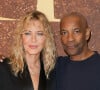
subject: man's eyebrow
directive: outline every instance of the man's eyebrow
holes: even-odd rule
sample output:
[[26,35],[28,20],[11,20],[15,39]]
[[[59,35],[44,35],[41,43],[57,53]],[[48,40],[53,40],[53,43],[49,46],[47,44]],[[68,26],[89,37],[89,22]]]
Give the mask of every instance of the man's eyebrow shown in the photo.
[[78,29],[82,29],[79,27],[73,27],[73,30]]
[[63,29],[65,28],[61,29],[61,31],[66,31],[68,29]]
[[72,28],[75,29],[81,29],[78,27],[74,27],[76,28]]

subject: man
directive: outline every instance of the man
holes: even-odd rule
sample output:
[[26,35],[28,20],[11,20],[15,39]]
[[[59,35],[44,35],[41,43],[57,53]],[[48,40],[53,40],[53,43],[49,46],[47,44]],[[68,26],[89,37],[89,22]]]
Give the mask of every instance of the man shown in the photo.
[[78,13],[74,12],[73,13],[66,15],[61,19],[60,25],[61,41],[63,45],[64,49],[68,56],[63,57],[59,57],[57,61],[57,63],[54,71],[51,75],[50,78],[53,80],[51,80],[52,85],[49,87],[53,88],[50,90],[100,90],[100,56],[97,52],[91,51],[88,47],[88,42],[90,38],[90,34],[91,32],[88,26],[87,21],[84,16]]

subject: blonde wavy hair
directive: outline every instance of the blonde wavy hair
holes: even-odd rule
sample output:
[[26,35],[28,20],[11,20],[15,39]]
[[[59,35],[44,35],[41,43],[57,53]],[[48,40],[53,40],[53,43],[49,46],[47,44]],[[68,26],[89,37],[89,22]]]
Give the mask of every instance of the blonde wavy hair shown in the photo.
[[46,42],[45,46],[41,52],[42,56],[42,58],[44,66],[45,73],[47,77],[48,77],[48,76],[50,72],[54,67],[56,60],[56,50],[55,43],[53,35],[50,24],[48,20],[45,15],[41,12],[37,11],[33,11],[26,14],[26,15],[19,20],[17,27],[15,30],[14,37],[14,43],[13,45],[11,54],[10,59],[10,63],[13,71],[16,76],[17,76],[18,72],[23,72],[24,68],[25,61],[23,60],[25,60],[24,57],[24,52],[23,47],[21,34],[23,33],[24,29],[23,30],[24,26],[25,23],[30,21],[31,20],[38,20],[43,23],[45,34],[46,32]]

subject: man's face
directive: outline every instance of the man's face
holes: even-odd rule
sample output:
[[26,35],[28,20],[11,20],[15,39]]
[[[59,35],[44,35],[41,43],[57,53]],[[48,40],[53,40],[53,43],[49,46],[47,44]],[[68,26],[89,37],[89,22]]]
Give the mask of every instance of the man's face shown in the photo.
[[73,16],[68,16],[70,17],[65,17],[62,21],[60,26],[61,30],[60,31],[61,35],[61,39],[64,49],[67,53],[68,55],[72,56],[79,55],[83,53],[84,53],[84,52],[87,47],[87,41],[88,37],[86,28],[83,27],[81,22],[80,18]]

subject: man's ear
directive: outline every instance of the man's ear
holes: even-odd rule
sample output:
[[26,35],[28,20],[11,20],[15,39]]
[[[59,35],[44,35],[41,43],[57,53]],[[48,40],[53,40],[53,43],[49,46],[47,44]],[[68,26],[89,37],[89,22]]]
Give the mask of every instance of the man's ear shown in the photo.
[[90,28],[87,28],[86,31],[86,40],[88,41],[89,40],[91,36],[91,32]]

